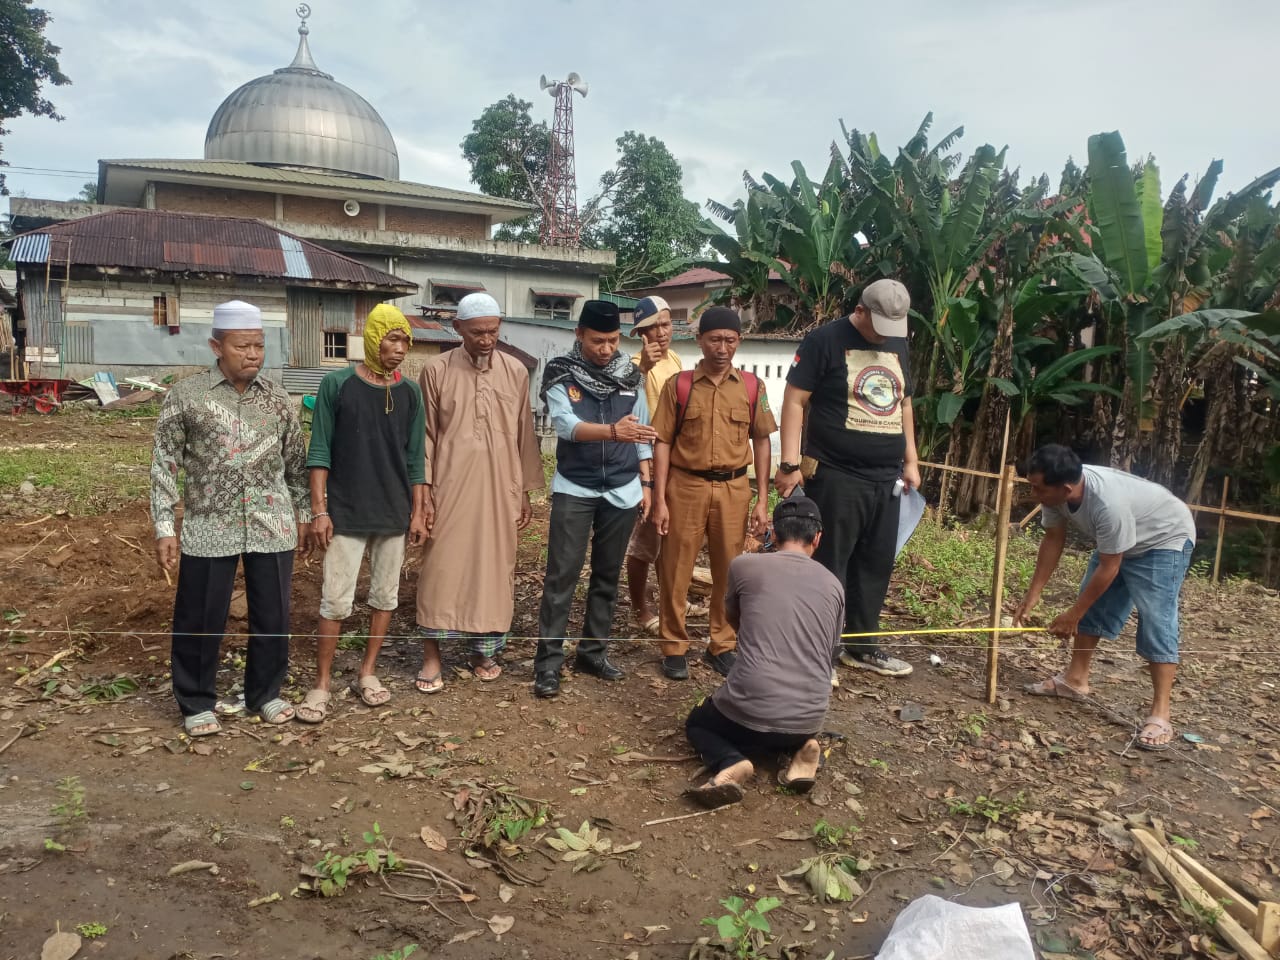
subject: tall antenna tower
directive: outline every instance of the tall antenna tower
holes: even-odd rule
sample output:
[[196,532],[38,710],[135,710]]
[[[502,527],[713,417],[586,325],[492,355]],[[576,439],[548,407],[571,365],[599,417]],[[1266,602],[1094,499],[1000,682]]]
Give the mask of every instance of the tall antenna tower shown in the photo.
[[576,195],[576,172],[574,155],[573,92],[587,96],[588,84],[575,72],[571,72],[564,81],[550,82],[544,74],[540,79],[540,87],[556,100],[551,138],[550,162],[542,199],[543,213],[540,237],[541,244],[556,246],[578,246],[580,242],[580,228]]

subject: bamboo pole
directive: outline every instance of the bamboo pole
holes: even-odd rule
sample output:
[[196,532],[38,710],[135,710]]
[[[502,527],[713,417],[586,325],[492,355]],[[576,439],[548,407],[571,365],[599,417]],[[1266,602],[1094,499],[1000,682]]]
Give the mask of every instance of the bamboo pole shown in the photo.
[[1230,480],[1230,476],[1224,476],[1223,481],[1219,518],[1213,570],[1213,580],[1215,584],[1220,582],[1220,566],[1227,519],[1225,513],[1227,504]]
[[1005,466],[998,494],[998,505],[995,564],[993,574],[991,609],[991,622],[992,632],[988,646],[987,669],[987,703],[994,704],[997,698],[999,648],[1003,614],[1002,609],[1007,550],[1009,538],[1009,522],[1016,471],[1012,463]]
[[1027,516],[1020,521],[1018,525],[1020,529],[1025,529],[1042,510],[1042,504],[1037,503]]

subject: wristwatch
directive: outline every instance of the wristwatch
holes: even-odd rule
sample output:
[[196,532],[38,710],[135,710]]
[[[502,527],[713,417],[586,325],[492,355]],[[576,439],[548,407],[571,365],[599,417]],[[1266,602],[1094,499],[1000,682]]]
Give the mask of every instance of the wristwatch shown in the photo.
[[799,471],[801,468],[801,464],[788,462],[784,460],[779,463],[778,468],[781,473],[790,474]]

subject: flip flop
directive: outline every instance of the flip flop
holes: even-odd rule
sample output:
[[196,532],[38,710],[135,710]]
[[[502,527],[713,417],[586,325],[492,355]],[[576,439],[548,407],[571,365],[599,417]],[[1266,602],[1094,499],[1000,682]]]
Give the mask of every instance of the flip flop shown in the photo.
[[277,697],[263,704],[253,712],[266,723],[272,725],[279,725],[294,719],[295,715],[294,707],[286,701]]
[[720,784],[707,784],[698,788],[692,788],[685,791],[682,796],[707,809],[713,809],[738,803],[744,799],[745,794],[743,788],[735,782],[728,781]]
[[326,719],[331,697],[328,691],[316,688],[308,692],[301,703],[295,709],[295,717],[298,721],[309,724],[319,724]]
[[1054,697],[1074,701],[1083,701],[1087,695],[1066,683],[1064,674],[1060,673],[1039,683],[1027,684],[1023,689],[1027,695],[1046,697]]
[[391,697],[390,691],[383,685],[375,675],[371,674],[353,680],[350,686],[351,691],[368,707],[378,707],[388,702]]
[[[799,777],[788,780],[787,773],[794,755],[784,753],[779,755],[777,765],[777,780],[779,785],[799,794],[808,793],[816,783],[816,774],[812,777]],[[825,765],[825,758],[820,748],[819,752],[818,771],[820,772]]]
[[[193,738],[214,735],[222,732],[222,727],[216,715],[211,711],[203,711],[203,712],[184,717],[183,722],[184,729],[188,736]],[[197,732],[196,727],[213,727]]]
[[[1141,749],[1155,752],[1169,749],[1172,743],[1174,731],[1170,723],[1153,715],[1146,719],[1135,743]],[[1148,728],[1155,728],[1153,736],[1168,735],[1169,740],[1161,743],[1147,741],[1143,739],[1143,735],[1147,733]]]
[[420,693],[427,694],[436,694],[444,690],[445,686],[441,672],[438,672],[432,676],[428,677],[419,674],[414,681],[415,687]]
[[697,604],[691,601],[687,601],[685,615],[687,619],[693,619],[705,617],[709,616],[709,605]]
[[[474,676],[481,682],[493,682],[500,678],[502,674],[502,667],[494,658],[487,656],[483,656],[478,663],[473,661],[471,664],[471,669]],[[493,671],[497,671],[484,676],[480,670]]]
[[660,635],[660,617],[655,615],[646,619],[640,626],[641,631],[646,635],[656,637]]

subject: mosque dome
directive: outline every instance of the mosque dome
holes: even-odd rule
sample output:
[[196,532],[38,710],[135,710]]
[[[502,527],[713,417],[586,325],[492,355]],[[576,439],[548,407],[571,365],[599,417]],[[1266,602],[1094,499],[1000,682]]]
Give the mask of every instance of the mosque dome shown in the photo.
[[378,179],[399,179],[398,152],[390,131],[375,109],[364,98],[319,69],[310,54],[305,19],[299,27],[300,41],[292,64],[242,85],[225,99],[213,116],[206,135],[204,157],[210,160],[226,160],[313,170]]

